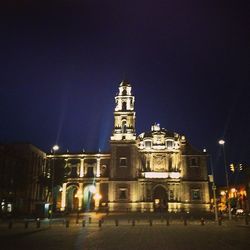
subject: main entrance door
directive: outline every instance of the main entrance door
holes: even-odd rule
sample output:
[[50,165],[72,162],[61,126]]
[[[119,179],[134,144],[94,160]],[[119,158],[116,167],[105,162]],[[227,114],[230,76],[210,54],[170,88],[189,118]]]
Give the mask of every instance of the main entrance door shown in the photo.
[[156,187],[153,192],[154,210],[154,211],[159,212],[163,212],[167,210],[168,206],[168,198],[166,189],[162,186],[160,185]]

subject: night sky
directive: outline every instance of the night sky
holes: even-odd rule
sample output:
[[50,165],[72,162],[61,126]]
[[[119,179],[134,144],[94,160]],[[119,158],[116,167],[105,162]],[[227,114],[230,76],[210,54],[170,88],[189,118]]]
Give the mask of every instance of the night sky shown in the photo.
[[113,121],[114,97],[118,90],[119,84],[124,78],[131,83],[136,100],[137,125],[137,134],[150,129],[151,124],[155,122],[160,123],[162,127],[185,135],[196,148],[206,147],[211,154],[216,168],[217,181],[223,181],[223,162],[218,140],[223,137],[226,141],[225,147],[227,162],[250,164],[250,89],[248,81],[249,65],[249,6],[241,1],[188,1],[148,0],[126,1],[116,0],[106,1],[88,0],[44,1],[9,1],[0,4],[1,23],[0,48],[0,64],[1,68],[0,81],[0,142],[30,142],[48,153],[54,143],[58,143],[63,151],[81,151],[84,147],[85,151],[109,150],[108,142],[112,131]]

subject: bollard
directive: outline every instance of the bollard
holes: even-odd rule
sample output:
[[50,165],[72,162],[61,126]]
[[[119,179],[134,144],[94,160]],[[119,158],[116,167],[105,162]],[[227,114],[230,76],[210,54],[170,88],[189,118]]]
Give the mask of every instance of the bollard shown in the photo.
[[88,219],[89,224],[93,223],[92,222],[92,218],[90,216]]
[[115,221],[115,226],[118,226],[119,224],[119,222],[117,218]]
[[220,216],[218,219],[218,225],[220,225],[221,227],[222,223],[222,218]]
[[70,224],[69,220],[66,220],[65,226],[66,226],[67,229],[69,226],[69,222]]
[[184,217],[184,226],[187,226],[187,219],[188,218]]
[[204,226],[205,222],[204,218],[201,218],[201,225]]
[[135,226],[135,220],[133,218],[132,222],[132,226]]
[[85,227],[86,223],[86,221],[84,220],[82,220],[82,227]]
[[160,219],[161,221],[162,224],[164,221],[164,219],[162,215]]
[[152,219],[149,220],[149,225],[152,226],[153,222],[152,224]]
[[102,226],[102,220],[99,220],[98,223],[99,228],[103,227]]
[[79,220],[80,216],[78,211],[76,217],[76,224],[79,224]]
[[170,225],[168,216],[166,219],[166,225],[169,226]]
[[13,226],[13,222],[11,221],[9,221],[8,228],[11,229],[12,229]]
[[248,214],[246,212],[245,219],[245,225],[248,225],[249,223],[248,218]]
[[28,220],[27,222],[26,220],[24,224],[25,228],[26,229],[27,229],[29,224]]
[[36,222],[36,228],[40,228],[40,224],[41,224],[39,217]]

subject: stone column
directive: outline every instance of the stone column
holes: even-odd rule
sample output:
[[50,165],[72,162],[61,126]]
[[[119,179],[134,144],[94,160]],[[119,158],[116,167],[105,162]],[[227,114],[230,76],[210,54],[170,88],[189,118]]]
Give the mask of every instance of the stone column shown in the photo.
[[79,188],[77,194],[78,192],[78,210],[82,210],[82,207],[83,203],[82,205],[83,201],[82,203],[83,199],[83,183],[79,183]]
[[169,169],[168,162],[169,164],[168,159],[168,154],[166,154],[165,157],[166,171],[169,172]]
[[143,191],[144,201],[147,201],[147,186],[145,182],[143,184]]
[[66,187],[67,183],[63,183],[61,197],[61,211],[65,211],[66,205]]
[[84,158],[83,158],[81,159],[80,160],[80,177],[84,177]]
[[150,154],[150,171],[153,171],[154,170],[153,165],[153,154]]
[[78,162],[76,166],[77,170],[77,177],[81,176],[80,175],[80,166]]
[[98,181],[96,184],[96,194],[94,194],[95,200],[95,210],[98,210],[99,209],[100,201],[100,184]]
[[97,161],[97,165],[96,176],[97,178],[100,177],[100,159],[98,156]]

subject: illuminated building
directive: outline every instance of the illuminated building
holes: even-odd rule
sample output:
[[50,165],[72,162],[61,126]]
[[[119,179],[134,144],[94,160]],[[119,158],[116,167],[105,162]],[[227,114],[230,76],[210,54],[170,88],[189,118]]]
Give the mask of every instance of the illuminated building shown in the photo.
[[[244,185],[235,185],[229,187],[229,198],[231,205],[232,210],[234,213],[238,211],[239,210],[245,211],[248,210],[247,197],[246,186]],[[228,208],[227,201],[227,191],[228,193],[227,187],[220,187],[219,189],[218,187],[219,199],[219,211],[225,212]]]
[[65,180],[62,185],[57,187],[57,208],[63,211],[82,210],[95,209],[93,210],[109,209],[109,211],[184,211],[201,210],[208,211],[210,206],[209,199],[207,164],[207,154],[195,149],[190,145],[185,136],[161,128],[159,124],[154,124],[149,132],[142,133],[137,136],[135,129],[136,118],[135,107],[135,98],[132,94],[132,90],[131,86],[128,82],[124,81],[119,84],[119,91],[115,98],[114,121],[114,126],[110,141],[110,153],[104,153],[99,152],[93,153],[60,153],[47,155],[47,162],[51,167],[53,163],[64,171],[65,175]]

